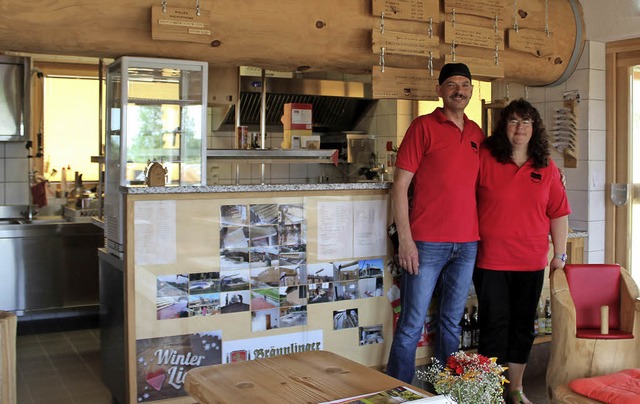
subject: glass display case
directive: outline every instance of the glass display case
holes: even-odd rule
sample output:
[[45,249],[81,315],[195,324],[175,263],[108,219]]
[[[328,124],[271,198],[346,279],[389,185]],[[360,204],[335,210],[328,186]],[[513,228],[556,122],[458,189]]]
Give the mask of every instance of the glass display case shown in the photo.
[[122,230],[118,219],[122,217],[122,198],[120,187],[147,185],[149,167],[163,167],[164,180],[156,175],[153,185],[169,186],[197,186],[206,185],[206,103],[208,72],[207,62],[135,57],[122,57],[108,66],[107,81],[105,188],[105,220],[108,245],[115,242],[121,250]]
[[206,185],[205,164],[207,63],[190,61],[147,58],[123,57],[108,66],[107,81],[107,168],[118,168],[109,174],[119,176],[118,184],[122,186],[141,185],[145,183],[145,168],[154,161],[162,164],[166,170],[166,185]]

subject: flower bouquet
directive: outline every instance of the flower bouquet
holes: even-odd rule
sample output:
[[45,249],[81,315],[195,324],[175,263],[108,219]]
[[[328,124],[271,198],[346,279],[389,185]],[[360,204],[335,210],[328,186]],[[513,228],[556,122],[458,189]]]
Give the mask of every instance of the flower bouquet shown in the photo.
[[475,353],[470,354],[460,351],[448,357],[445,369],[435,358],[432,365],[424,371],[417,370],[416,374],[417,378],[432,383],[437,393],[449,396],[459,404],[492,403],[501,403],[503,399],[503,384],[509,382],[502,374],[506,368],[496,363],[496,358],[489,358]]

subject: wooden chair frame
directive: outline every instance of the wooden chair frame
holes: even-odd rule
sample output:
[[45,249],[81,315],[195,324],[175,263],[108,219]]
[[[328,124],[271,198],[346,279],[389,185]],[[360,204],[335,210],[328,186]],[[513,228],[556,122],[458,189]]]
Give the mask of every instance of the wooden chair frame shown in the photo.
[[565,272],[563,269],[555,270],[551,277],[552,326],[553,330],[550,358],[546,375],[546,381],[549,397],[553,403],[562,402],[583,402],[588,403],[594,401],[577,401],[568,398],[570,391],[566,385],[573,379],[603,375],[629,368],[640,368],[640,310],[639,289],[626,269],[621,267],[621,286],[620,329],[633,333],[634,339],[619,340],[587,339],[576,338],[576,315]]

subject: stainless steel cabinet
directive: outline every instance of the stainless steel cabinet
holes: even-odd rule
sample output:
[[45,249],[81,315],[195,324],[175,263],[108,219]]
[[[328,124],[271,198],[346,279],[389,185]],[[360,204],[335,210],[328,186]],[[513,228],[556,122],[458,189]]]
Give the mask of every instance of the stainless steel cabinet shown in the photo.
[[0,226],[0,255],[2,261],[0,265],[0,310],[11,311],[20,315],[38,312],[54,311],[98,305],[98,268],[97,249],[103,246],[104,242],[103,230],[92,224],[66,222],[64,223],[30,224],[13,224]]

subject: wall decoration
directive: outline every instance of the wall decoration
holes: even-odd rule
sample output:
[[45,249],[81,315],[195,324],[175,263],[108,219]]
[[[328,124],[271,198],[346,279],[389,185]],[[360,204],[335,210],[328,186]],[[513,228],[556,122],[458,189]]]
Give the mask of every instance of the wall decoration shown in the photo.
[[188,308],[189,284],[189,275],[185,274],[176,274],[174,275],[158,276],[157,279],[156,305],[157,309],[157,319],[160,320],[187,317],[189,316]]
[[332,282],[327,282],[323,283],[313,283],[308,285],[308,304],[325,303],[334,301],[334,286]]
[[358,308],[351,308],[351,309],[335,311],[333,313],[333,325],[334,330],[338,330],[348,328],[353,328],[358,326]]
[[183,385],[187,372],[193,368],[218,364],[222,363],[221,330],[184,335],[137,340],[136,345],[137,371],[136,371],[138,402],[144,402],[186,396]]
[[272,357],[298,352],[323,350],[323,330],[307,330],[303,332],[284,334],[255,338],[225,341],[222,350],[222,355],[223,363],[227,363]]
[[359,331],[360,339],[359,344],[362,345],[374,344],[383,343],[384,339],[382,329],[382,324],[378,324],[370,326],[363,327],[359,327]]
[[223,314],[247,311],[249,311],[250,307],[249,303],[250,301],[250,293],[247,289],[243,291],[225,292],[220,292],[220,313]]

